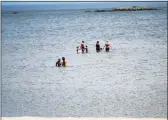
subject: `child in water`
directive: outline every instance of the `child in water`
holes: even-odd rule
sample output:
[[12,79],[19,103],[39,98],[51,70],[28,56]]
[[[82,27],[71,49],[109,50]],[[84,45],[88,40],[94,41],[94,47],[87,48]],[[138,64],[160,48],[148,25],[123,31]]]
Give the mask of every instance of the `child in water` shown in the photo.
[[86,49],[85,47],[86,50],[86,53],[88,53],[88,47],[86,45]]
[[79,49],[80,51],[79,46],[75,47],[78,49],[76,50],[78,54]]
[[61,63],[62,64],[60,57],[56,63],[56,67],[59,66],[57,67],[61,67]]

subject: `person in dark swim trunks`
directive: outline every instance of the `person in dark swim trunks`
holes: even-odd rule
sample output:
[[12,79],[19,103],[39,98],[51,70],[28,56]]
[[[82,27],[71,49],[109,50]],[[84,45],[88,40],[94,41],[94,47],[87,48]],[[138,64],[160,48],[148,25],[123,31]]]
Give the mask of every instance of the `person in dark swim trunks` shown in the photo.
[[101,48],[100,47],[99,41],[97,41],[96,46],[96,52],[100,52]]
[[109,52],[111,46],[108,41],[107,41],[104,47],[103,46],[103,50],[105,46],[105,51],[108,52]]
[[85,49],[84,41],[82,41],[81,46],[82,53],[84,53]]
[[61,63],[62,65],[61,60],[60,57],[56,63],[56,67],[59,66],[57,67],[61,67]]
[[86,45],[86,49],[85,47],[86,50],[86,53],[88,53],[88,47]]

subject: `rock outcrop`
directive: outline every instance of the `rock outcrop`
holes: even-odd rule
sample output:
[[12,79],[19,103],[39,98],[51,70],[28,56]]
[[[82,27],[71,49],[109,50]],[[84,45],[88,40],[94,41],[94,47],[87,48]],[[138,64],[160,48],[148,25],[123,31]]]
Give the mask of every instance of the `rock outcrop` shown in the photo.
[[[109,10],[97,10],[93,11],[94,12],[108,12],[121,11],[138,11],[151,10],[158,10],[155,8],[150,8],[146,7],[148,8],[142,7],[134,6],[130,8],[116,8]],[[88,12],[92,12],[92,11],[85,11]]]

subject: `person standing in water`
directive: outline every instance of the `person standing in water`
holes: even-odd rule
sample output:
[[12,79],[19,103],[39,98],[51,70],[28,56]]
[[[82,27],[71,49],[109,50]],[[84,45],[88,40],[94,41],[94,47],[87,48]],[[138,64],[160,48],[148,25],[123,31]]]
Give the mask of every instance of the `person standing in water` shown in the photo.
[[103,50],[105,46],[105,51],[108,52],[109,52],[111,46],[107,40],[106,43],[104,47],[103,46]]
[[59,66],[57,67],[61,67],[61,63],[62,65],[61,60],[60,57],[56,63],[56,67]]
[[63,60],[62,65],[64,67],[68,66],[67,65],[67,60],[66,62],[65,57],[62,57],[62,62]]
[[97,41],[96,46],[96,52],[100,52],[101,48],[100,47],[99,41]]
[[85,49],[84,41],[82,41],[81,46],[82,53],[84,53]]
[[80,50],[78,46],[76,47],[77,49],[76,48],[77,54],[79,50]]
[[86,53],[88,53],[88,47],[86,45],[86,49],[85,47],[86,50]]

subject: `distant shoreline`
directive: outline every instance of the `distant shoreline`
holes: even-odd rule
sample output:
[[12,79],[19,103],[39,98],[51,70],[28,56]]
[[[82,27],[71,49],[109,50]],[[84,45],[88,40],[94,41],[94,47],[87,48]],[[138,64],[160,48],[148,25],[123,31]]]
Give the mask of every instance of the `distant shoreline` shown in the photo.
[[[27,10],[5,10],[5,8],[2,8],[1,14],[2,13],[10,13],[19,12],[17,13],[22,12],[37,12],[52,11],[77,11],[81,10],[85,12],[95,12],[97,10],[105,10],[105,12],[113,12],[115,11],[113,10],[117,8],[85,8],[73,9],[44,9],[46,10],[42,9],[38,9],[34,10],[35,9],[30,10],[26,9]],[[158,9],[157,10],[163,9],[164,8],[168,8],[164,6],[162,7],[154,7]]]

